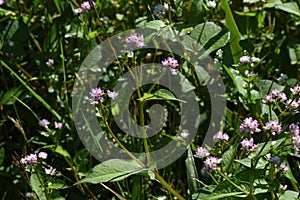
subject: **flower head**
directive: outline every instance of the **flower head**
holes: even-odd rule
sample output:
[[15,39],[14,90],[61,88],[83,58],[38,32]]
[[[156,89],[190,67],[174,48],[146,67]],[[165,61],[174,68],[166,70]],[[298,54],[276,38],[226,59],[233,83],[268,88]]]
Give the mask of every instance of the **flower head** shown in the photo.
[[244,56],[240,57],[239,61],[240,65],[243,65],[250,62],[251,58],[251,57],[247,55],[248,56]]
[[197,149],[195,157],[200,158],[204,158],[210,155],[209,151],[204,147],[201,147],[197,148]]
[[103,95],[105,94],[104,90],[103,90],[100,88],[93,88],[89,94],[90,96],[89,101],[90,99],[90,104],[97,104],[100,102],[98,101],[103,102],[104,100]]
[[271,164],[280,165],[281,161],[281,158],[277,156],[271,156],[270,159],[269,158]]
[[204,170],[206,174],[207,172],[207,174],[214,170],[214,172],[217,168],[217,164],[221,163],[222,161],[223,160],[216,157],[208,157],[210,158],[206,158],[206,160],[204,162]]
[[39,152],[38,154],[38,158],[46,159],[48,155],[47,153],[43,152]]
[[179,65],[177,60],[173,58],[169,57],[166,59],[165,59],[161,62],[164,67],[163,69],[166,69],[166,67],[169,67],[171,71],[172,74],[175,75],[178,73],[178,67]]
[[242,124],[240,125],[239,130],[241,132],[246,133],[250,132],[252,134],[255,132],[259,132],[262,130],[258,128],[259,126],[258,121],[254,119],[251,117],[244,119]]
[[131,51],[135,48],[141,48],[145,46],[143,37],[141,37],[143,36],[136,33],[131,34],[128,38],[127,37],[125,41],[126,43],[126,47]]
[[215,8],[217,4],[216,3],[215,1],[209,1],[206,3],[208,7]]
[[43,119],[39,121],[38,124],[43,127],[46,128],[48,128],[48,126],[50,123],[47,119]]
[[252,152],[256,150],[257,146],[258,145],[254,144],[254,141],[252,137],[250,140],[247,138],[246,138],[240,142],[241,146],[242,146],[241,149],[242,150],[249,152]]
[[38,158],[36,154],[32,154],[28,155],[23,158],[21,158],[20,163],[24,164],[28,164],[30,165],[36,163],[37,163]]
[[299,85],[295,85],[297,86],[294,86],[294,88],[290,88],[290,92],[291,91],[293,95],[300,95],[300,86]]
[[117,92],[113,91],[107,90],[107,95],[114,100],[117,98],[118,94]]
[[50,58],[49,58],[46,63],[46,65],[50,67],[51,66],[54,64],[54,60]]
[[55,175],[56,171],[56,169],[50,166],[50,168],[44,168],[45,173],[51,175],[51,176]]
[[218,132],[214,135],[213,139],[217,140],[228,141],[229,140],[229,136],[227,134],[220,131]]
[[154,15],[158,16],[159,17],[163,17],[165,14],[165,9],[163,5],[159,5],[155,6],[153,11]]
[[55,120],[54,125],[56,129],[61,129],[63,127],[63,123],[59,122],[56,122]]
[[270,121],[268,122],[267,122],[263,128],[265,130],[270,130],[272,134],[273,135],[280,134],[282,131],[281,123],[280,125],[277,121]]
[[280,189],[285,190],[287,189],[287,185],[284,185],[280,184]]
[[288,166],[287,168],[286,162],[282,162],[280,165],[280,171],[281,169],[283,174],[285,174],[288,170]]

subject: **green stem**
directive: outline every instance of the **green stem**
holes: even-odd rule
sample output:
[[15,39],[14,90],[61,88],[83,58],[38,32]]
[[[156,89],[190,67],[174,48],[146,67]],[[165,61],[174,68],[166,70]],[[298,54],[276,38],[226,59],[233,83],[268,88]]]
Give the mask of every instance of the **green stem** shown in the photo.
[[216,171],[226,180],[235,187],[244,193],[248,195],[249,195],[249,191],[246,190],[242,188],[232,181],[225,175],[220,171],[218,170]]
[[176,197],[180,200],[184,200],[184,198],[176,191],[161,177],[157,171],[154,171],[155,176],[158,181],[170,192]]
[[[27,90],[41,103],[47,109],[60,121],[62,121],[62,117],[48,104],[45,100],[32,89],[23,79],[8,66],[5,62],[1,60],[0,62],[1,64],[2,65],[11,72],[12,75],[16,77]],[[66,126],[69,130],[70,128],[69,126],[66,122]]]

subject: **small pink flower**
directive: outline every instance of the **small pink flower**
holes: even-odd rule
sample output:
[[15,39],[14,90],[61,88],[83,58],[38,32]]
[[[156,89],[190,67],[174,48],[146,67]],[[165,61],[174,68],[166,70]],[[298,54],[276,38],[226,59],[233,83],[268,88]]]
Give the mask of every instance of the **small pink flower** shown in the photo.
[[246,138],[240,142],[241,146],[242,146],[241,149],[242,150],[249,152],[251,152],[255,151],[258,145],[254,144],[254,141],[252,137],[250,140],[247,138]]
[[38,124],[43,127],[46,128],[48,128],[48,126],[50,123],[47,119],[43,119],[39,121]]
[[197,148],[197,149],[195,157],[200,158],[204,158],[210,155],[209,151],[204,147],[201,147]]
[[220,131],[218,132],[214,135],[213,139],[217,140],[218,139],[224,141],[228,141],[229,140],[229,136],[227,134]]
[[39,152],[38,154],[38,158],[46,159],[48,155],[47,153],[43,152]]
[[61,129],[63,126],[64,125],[60,122],[56,122],[55,120],[54,125],[56,129]]
[[272,134],[273,135],[280,134],[282,131],[281,123],[280,125],[277,121],[270,121],[268,122],[267,122],[263,128],[265,130],[270,130]]
[[51,166],[48,170],[48,168],[44,168],[45,173],[51,175],[51,176],[55,175],[56,171],[56,169],[52,167]]
[[242,124],[240,125],[239,130],[241,132],[248,133],[249,131],[252,135],[255,132],[259,132],[262,130],[258,128],[259,126],[259,125],[258,121],[254,119],[251,117],[244,119]]
[[107,95],[114,100],[117,98],[118,94],[117,92],[113,91],[107,90]]
[[204,162],[204,170],[206,174],[207,172],[207,174],[214,170],[214,171],[217,170],[217,164],[221,163],[222,161],[223,160],[216,157],[208,157],[210,158],[206,158],[206,160]]

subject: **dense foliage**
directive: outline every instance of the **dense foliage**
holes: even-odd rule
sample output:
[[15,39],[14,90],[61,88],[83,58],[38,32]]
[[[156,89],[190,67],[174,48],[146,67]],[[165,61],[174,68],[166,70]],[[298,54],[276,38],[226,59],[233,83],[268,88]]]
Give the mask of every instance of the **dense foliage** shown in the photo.
[[[300,2],[290,0],[228,0],[205,1],[201,0],[151,1],[146,0],[132,1],[114,1],[100,0],[94,1],[60,0],[47,1],[37,0],[0,0],[0,113],[0,196],[4,199],[197,199],[264,199],[285,200],[300,199],[300,105]],[[178,78],[181,91],[195,93],[200,116],[196,119],[197,131],[183,130],[180,124],[183,113],[181,105],[188,103],[171,91],[172,85],[166,86],[158,85],[162,75],[170,72],[169,76]],[[108,65],[107,69],[86,59],[93,49],[118,33],[126,52]],[[129,99],[125,99],[126,91],[117,91],[114,87],[123,81],[122,76],[129,72],[137,83],[141,74],[133,70],[139,66],[151,66],[145,73],[158,76],[158,82],[139,86]],[[170,165],[159,168],[148,153],[166,146],[171,141],[176,141],[176,150],[185,150]],[[102,162],[95,158],[96,152],[110,151],[97,145],[89,149],[86,144],[106,139],[125,152],[129,159],[115,158]],[[124,102],[128,106],[130,115],[122,118],[122,123],[134,122],[140,126],[142,138],[133,137],[111,117],[122,112]],[[89,128],[92,121],[84,115],[85,109],[92,108],[103,136]],[[146,48],[164,34],[171,38],[163,44],[165,49]],[[147,137],[147,127],[152,121],[163,126],[155,136]],[[214,99],[226,99],[226,106],[221,111],[215,108]],[[224,83],[225,94],[220,94],[212,89],[210,85]],[[96,87],[92,87],[95,75],[101,69],[103,73]],[[214,136],[210,144],[204,143],[206,133],[213,131]],[[202,58],[203,67],[196,66],[190,57]],[[155,105],[161,105],[161,115],[149,112]],[[91,68],[87,77],[79,72],[83,65]],[[171,46],[174,42],[182,44],[186,51],[180,53],[179,46]],[[145,152],[144,156],[136,157],[129,152]],[[78,130],[86,129],[87,135],[79,137]],[[154,68],[152,63],[160,63],[161,69]],[[77,81],[85,86],[86,91],[76,85]],[[135,29],[125,37],[122,33],[131,29]],[[78,123],[78,117],[82,118],[84,123]],[[173,152],[166,152],[165,159]],[[186,36],[193,41],[182,40]],[[218,71],[218,76],[214,76],[214,70]],[[138,30],[147,30],[140,34]],[[73,100],[81,95],[80,100]]]

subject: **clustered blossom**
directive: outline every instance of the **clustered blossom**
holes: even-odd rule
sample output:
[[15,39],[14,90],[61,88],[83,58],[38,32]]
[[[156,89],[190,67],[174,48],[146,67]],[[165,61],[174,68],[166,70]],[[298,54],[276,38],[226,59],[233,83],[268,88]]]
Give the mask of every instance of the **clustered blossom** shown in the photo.
[[48,126],[50,123],[47,119],[43,119],[39,121],[38,124],[43,127],[46,128],[48,128]]
[[38,154],[38,158],[46,159],[48,155],[47,153],[43,152],[39,152]]
[[280,91],[281,90],[275,89],[271,91],[271,94],[267,95],[266,96],[263,100],[264,103],[271,103],[279,101],[283,102],[287,100],[287,97],[285,93]]
[[280,189],[285,190],[287,189],[287,185],[284,185],[280,184]]
[[245,56],[240,57],[239,62],[240,65],[243,65],[251,62],[255,63],[256,62],[260,62],[260,59],[256,57],[251,57],[247,55]]
[[291,91],[293,95],[300,95],[300,86],[299,85],[297,85],[295,86],[293,87],[295,88],[291,88],[290,91]]
[[166,67],[169,67],[171,71],[172,74],[175,75],[178,73],[178,67],[179,65],[177,60],[173,58],[169,57],[166,59],[165,59],[161,62],[164,67],[163,69],[166,69]]
[[281,158],[277,156],[271,156],[269,160],[271,164],[280,165],[281,161]]
[[289,99],[287,100],[286,103],[289,108],[290,111],[294,111],[294,115],[295,114],[300,112],[297,110],[299,108],[300,102],[300,98],[296,99],[293,99],[295,100]]
[[210,155],[209,151],[204,147],[201,147],[197,148],[197,149],[195,157],[200,158],[204,158]]
[[272,133],[272,135],[280,134],[282,131],[281,123],[280,125],[278,122],[279,121],[270,121],[268,122],[267,122],[263,128],[265,130],[270,130]]
[[131,51],[135,48],[141,48],[145,46],[143,36],[136,33],[131,34],[129,37],[127,37],[125,41],[126,43],[126,47]]
[[20,163],[25,164],[29,164],[29,165],[37,163],[38,159],[37,155],[35,154],[32,154],[28,155],[23,158],[21,158]]
[[0,0],[0,5],[3,5],[5,2],[5,0]]
[[105,94],[104,90],[103,90],[100,88],[94,88],[90,91],[92,92],[89,92],[90,97],[89,101],[90,99],[90,104],[98,104],[99,101],[102,102],[104,101],[104,99],[103,95]]
[[79,8],[74,9],[73,12],[75,14],[79,14],[83,12],[86,12],[92,8],[95,4],[94,2],[90,1],[84,1],[86,2],[82,2]]
[[180,137],[183,138],[187,138],[189,134],[187,130],[183,130],[180,134]]
[[215,1],[209,1],[206,3],[208,7],[210,7],[215,8],[217,5]]
[[[99,102],[103,102],[104,100],[105,91],[98,87],[97,88],[93,88],[89,94],[89,100],[90,104],[98,104]],[[114,100],[117,98],[118,94],[117,92],[113,91],[107,90],[107,93],[105,94],[109,95],[107,96]]]
[[155,6],[153,11],[154,15],[158,16],[159,17],[163,17],[165,14],[165,9],[163,5],[159,5]]
[[[38,124],[40,126],[45,128],[49,128],[48,125],[50,125],[50,121],[49,123],[48,119],[43,119],[39,121]],[[63,123],[59,122],[54,122],[54,127],[57,129],[61,129],[63,127]]]
[[209,174],[210,172],[214,170],[214,171],[217,170],[217,164],[221,163],[222,161],[223,160],[216,157],[208,157],[204,162],[204,169],[205,173]]
[[288,170],[288,166],[287,168],[286,162],[282,162],[280,165],[280,169],[284,175]]
[[250,132],[252,134],[255,132],[259,132],[262,130],[258,128],[259,126],[259,125],[258,121],[254,119],[251,117],[244,119],[242,124],[240,125],[239,130],[241,132],[246,133]]
[[46,159],[48,155],[48,154],[44,152],[40,152],[37,154],[32,154],[28,155],[23,158],[21,158],[20,163],[25,164],[31,165],[36,163],[38,162],[38,158]]
[[61,129],[63,126],[64,125],[60,122],[56,122],[55,120],[54,125],[54,127],[57,129]]
[[54,60],[50,58],[46,61],[46,65],[50,67],[51,66],[54,64]]
[[56,169],[50,166],[50,168],[44,168],[45,173],[51,175],[52,176],[56,174]]
[[241,149],[241,150],[249,152],[254,152],[257,148],[258,145],[256,144],[254,144],[254,142],[253,138],[250,138],[250,140],[247,138],[246,138],[240,142],[241,146],[242,146]]
[[300,151],[300,130],[299,126],[295,124],[291,124],[289,127],[289,131],[291,135],[292,141],[292,147],[295,151],[295,152],[299,153]]
[[218,140],[224,141],[228,141],[229,140],[229,136],[227,134],[220,131],[218,132],[214,135],[213,139]]

